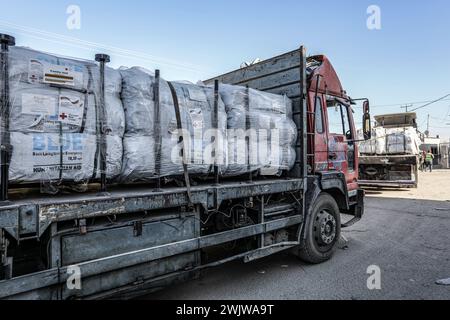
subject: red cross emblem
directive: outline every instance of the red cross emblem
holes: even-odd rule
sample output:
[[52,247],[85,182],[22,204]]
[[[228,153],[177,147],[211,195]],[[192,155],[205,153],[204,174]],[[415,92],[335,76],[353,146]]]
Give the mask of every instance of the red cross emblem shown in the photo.
[[61,119],[64,120],[68,118],[68,116],[64,113],[63,112],[60,116]]

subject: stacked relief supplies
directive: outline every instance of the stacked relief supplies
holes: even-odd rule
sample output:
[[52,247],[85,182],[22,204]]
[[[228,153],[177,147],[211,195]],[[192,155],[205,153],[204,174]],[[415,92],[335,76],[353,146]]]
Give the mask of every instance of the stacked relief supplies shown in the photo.
[[[223,173],[226,159],[226,144],[223,137],[226,137],[226,116],[223,103],[219,98],[218,111],[218,129],[216,133],[214,122],[214,90],[208,87],[195,85],[190,83],[174,82],[170,84],[161,78],[159,83],[160,109],[160,122],[155,124],[155,76],[150,72],[138,67],[121,70],[123,81],[122,99],[126,116],[126,132],[124,140],[124,157],[121,181],[125,182],[144,181],[151,180],[159,177],[180,176],[184,174],[183,158],[190,175],[201,176],[208,175],[213,169],[215,162]],[[179,113],[181,124],[178,120],[173,96],[170,85],[172,85],[179,103]],[[161,140],[160,155],[154,146]],[[217,153],[213,153],[216,147]]]
[[421,141],[416,129],[411,127],[412,128],[390,128],[386,129],[386,144],[386,149],[378,152],[384,152],[387,154],[407,154],[416,155],[420,154],[420,149]]
[[220,85],[220,94],[225,104],[228,120],[228,151],[226,176],[236,176],[259,170],[262,175],[275,175],[284,170],[291,170],[295,163],[296,157],[294,147],[297,137],[297,130],[295,124],[292,120],[292,102],[287,97],[263,92],[243,87],[227,85]]
[[[391,128],[377,127],[372,130],[372,139],[367,141],[359,142],[359,150],[360,154],[373,155],[401,155],[405,154],[412,155],[416,155],[420,154],[420,148],[421,142],[420,137],[416,129],[412,127],[398,128]],[[362,140],[362,132],[360,136]]]
[[[10,183],[15,184],[89,183],[100,178],[101,141],[102,129],[106,136],[107,179],[125,183],[152,180],[159,177],[183,176],[185,162],[190,175],[200,177],[210,175],[217,164],[221,176],[230,177],[258,171],[263,175],[273,175],[292,168],[296,157],[293,147],[297,137],[297,130],[292,120],[292,103],[287,97],[279,96],[237,86],[221,85],[218,100],[217,130],[216,124],[214,88],[185,82],[167,82],[161,79],[159,83],[160,111],[158,122],[155,112],[155,75],[139,67],[119,70],[105,68],[105,109],[103,114],[101,106],[101,84],[100,69],[95,62],[60,57],[20,47],[11,47],[9,55],[10,112],[9,117],[9,131],[12,149],[10,165]],[[177,111],[175,100],[180,104]]]
[[[124,141],[124,157],[121,181],[127,182],[152,180],[159,177],[180,176],[184,174],[182,148],[189,173],[193,176],[205,176],[211,173],[216,161],[221,176],[236,176],[259,170],[264,175],[274,175],[283,170],[289,170],[293,167],[296,157],[293,147],[297,136],[297,131],[292,119],[292,103],[287,97],[264,93],[236,86],[220,85],[218,104],[218,131],[214,131],[214,88],[182,82],[169,83],[161,79],[159,84],[160,106],[160,122],[155,124],[155,102],[154,89],[156,80],[152,73],[141,68],[136,67],[121,70],[123,81],[122,99],[126,116],[126,131]],[[178,123],[173,95],[169,86],[172,85],[179,104],[181,123]],[[161,155],[157,153],[155,145],[161,139]],[[183,143],[179,141],[180,133],[179,127],[182,127]],[[217,156],[211,156],[215,147]]]
[[[76,60],[54,56],[25,48],[12,47],[9,54],[10,98],[11,103],[9,128],[12,148],[12,155],[10,169],[10,180],[12,184],[27,183],[44,183],[57,181],[84,182],[99,178],[100,157],[98,141],[99,137],[100,70],[94,62]],[[122,137],[124,133],[124,113],[120,98],[121,84],[120,72],[107,68],[105,72],[105,109],[107,140],[107,176],[111,179],[120,174],[122,158]]]

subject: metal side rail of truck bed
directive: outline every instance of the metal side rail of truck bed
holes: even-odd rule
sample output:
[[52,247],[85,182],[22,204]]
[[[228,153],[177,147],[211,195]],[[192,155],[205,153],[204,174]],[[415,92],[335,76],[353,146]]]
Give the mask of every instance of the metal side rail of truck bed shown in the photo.
[[[127,186],[109,190],[109,195],[89,194],[69,195],[54,197],[41,196],[14,201],[0,207],[0,227],[4,229],[17,240],[34,237],[39,239],[52,223],[125,214],[136,212],[141,212],[172,208],[186,207],[190,204],[186,188],[168,188],[156,192],[154,188],[135,186]],[[212,209],[223,201],[272,194],[302,190],[304,183],[304,179],[276,179],[247,182],[229,182],[216,185],[211,184],[200,186],[192,187],[192,204],[198,204],[208,209]]]

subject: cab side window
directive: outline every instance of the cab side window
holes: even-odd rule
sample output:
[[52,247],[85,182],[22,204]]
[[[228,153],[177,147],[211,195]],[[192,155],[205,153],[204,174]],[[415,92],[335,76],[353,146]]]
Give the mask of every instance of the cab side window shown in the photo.
[[327,105],[328,109],[329,127],[329,133],[337,135],[343,135],[349,140],[353,140],[353,136],[352,127],[350,121],[350,115],[349,117],[350,108],[336,101],[328,101]]
[[350,120],[350,116],[349,113],[350,113],[352,109],[348,107],[343,105],[342,107],[341,105],[343,119],[344,131],[346,137],[349,141],[353,140],[353,132]]
[[315,110],[315,114],[316,132],[319,134],[323,134],[324,132],[323,114],[322,99],[319,97],[317,97],[316,100]]
[[339,135],[345,135],[345,127],[342,109],[342,105],[337,102],[333,100],[334,101],[328,101],[327,104],[328,118],[329,132],[330,134]]

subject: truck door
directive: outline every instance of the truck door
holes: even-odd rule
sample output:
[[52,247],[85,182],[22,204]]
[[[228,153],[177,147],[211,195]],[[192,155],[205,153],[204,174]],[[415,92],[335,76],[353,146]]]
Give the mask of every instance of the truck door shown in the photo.
[[324,112],[326,104],[324,95],[320,94],[316,96],[316,93],[310,93],[310,101],[314,101],[315,98],[315,104],[314,108],[315,112],[315,139],[314,144],[315,152],[315,172],[324,172],[328,170],[328,148],[327,129],[325,123],[325,112]]
[[329,169],[339,171],[345,174],[349,190],[354,190],[358,188],[357,181],[357,165],[355,139],[355,132],[352,113],[350,105],[347,105],[342,102],[335,99],[329,99],[327,103],[328,131],[328,159]]

